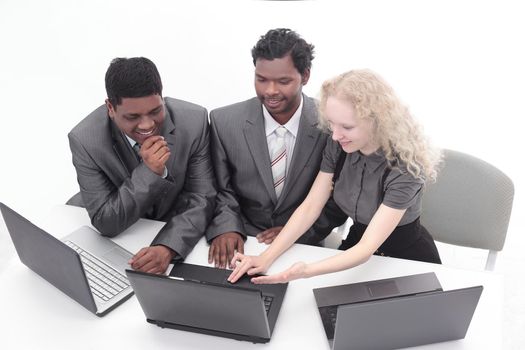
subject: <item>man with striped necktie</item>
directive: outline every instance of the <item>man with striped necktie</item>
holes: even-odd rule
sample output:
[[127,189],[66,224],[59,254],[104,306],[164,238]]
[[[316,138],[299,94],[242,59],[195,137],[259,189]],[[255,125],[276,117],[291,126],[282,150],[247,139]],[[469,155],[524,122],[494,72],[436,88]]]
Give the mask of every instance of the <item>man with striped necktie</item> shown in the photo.
[[[209,262],[223,268],[227,267],[235,251],[243,252],[244,240],[247,235],[256,236],[260,242],[271,243],[293,212],[305,198],[319,170],[322,154],[328,135],[321,132],[317,127],[318,118],[316,101],[302,93],[302,88],[309,80],[314,47],[290,29],[274,29],[263,35],[252,50],[252,56],[255,67],[255,88],[257,96],[248,100],[214,110],[210,113],[211,131],[211,153],[218,185],[217,205],[214,218],[205,233],[210,244]],[[300,243],[317,244],[333,230],[347,219],[331,202],[319,219],[301,239]]]

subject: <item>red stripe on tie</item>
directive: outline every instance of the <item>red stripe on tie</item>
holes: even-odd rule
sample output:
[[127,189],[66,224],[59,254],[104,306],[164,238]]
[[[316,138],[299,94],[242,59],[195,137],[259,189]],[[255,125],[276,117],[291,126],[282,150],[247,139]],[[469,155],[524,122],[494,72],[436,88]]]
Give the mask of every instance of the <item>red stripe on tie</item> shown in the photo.
[[281,178],[274,183],[274,188],[278,187],[278,186],[284,182],[285,178],[286,177],[283,177]]
[[281,154],[276,157],[271,163],[271,166],[273,166],[286,155],[286,151],[284,150]]

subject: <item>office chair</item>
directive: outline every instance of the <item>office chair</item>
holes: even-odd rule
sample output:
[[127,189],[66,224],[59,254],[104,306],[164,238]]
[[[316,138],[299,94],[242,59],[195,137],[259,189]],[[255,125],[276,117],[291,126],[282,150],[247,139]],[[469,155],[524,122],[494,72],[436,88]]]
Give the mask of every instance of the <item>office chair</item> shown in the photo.
[[438,175],[436,183],[428,185],[423,196],[421,222],[428,230],[436,241],[460,246],[484,249],[489,250],[484,270],[493,270],[498,252],[502,250],[505,240],[513,203],[514,187],[512,180],[501,171],[492,165],[471,155],[451,150],[444,150],[444,165]]

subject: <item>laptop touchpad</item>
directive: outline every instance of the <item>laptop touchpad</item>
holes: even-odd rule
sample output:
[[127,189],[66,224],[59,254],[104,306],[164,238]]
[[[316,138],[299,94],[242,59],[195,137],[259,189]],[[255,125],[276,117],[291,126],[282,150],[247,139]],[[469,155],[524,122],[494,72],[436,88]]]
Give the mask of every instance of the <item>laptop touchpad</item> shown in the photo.
[[375,283],[371,283],[367,284],[367,287],[369,292],[372,297],[385,297],[399,294],[399,291],[395,282],[393,281],[386,281],[388,282]]
[[132,256],[130,253],[124,250],[119,247],[115,247],[103,255],[103,259],[108,261],[109,262],[118,266],[120,265],[127,264],[127,263]]

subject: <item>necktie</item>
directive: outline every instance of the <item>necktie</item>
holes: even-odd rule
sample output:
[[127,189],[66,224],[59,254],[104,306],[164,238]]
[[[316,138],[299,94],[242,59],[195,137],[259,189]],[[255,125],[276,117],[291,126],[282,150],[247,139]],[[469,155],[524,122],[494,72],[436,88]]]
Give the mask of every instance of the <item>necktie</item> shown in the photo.
[[276,138],[272,148],[270,156],[271,160],[271,167],[273,178],[274,188],[278,199],[283,189],[286,175],[286,150],[284,137],[288,131],[282,126],[281,126],[275,130]]
[[137,157],[140,162],[142,161],[142,159],[140,155],[140,147],[141,147],[139,143],[135,143],[133,146],[133,150],[135,151]]

